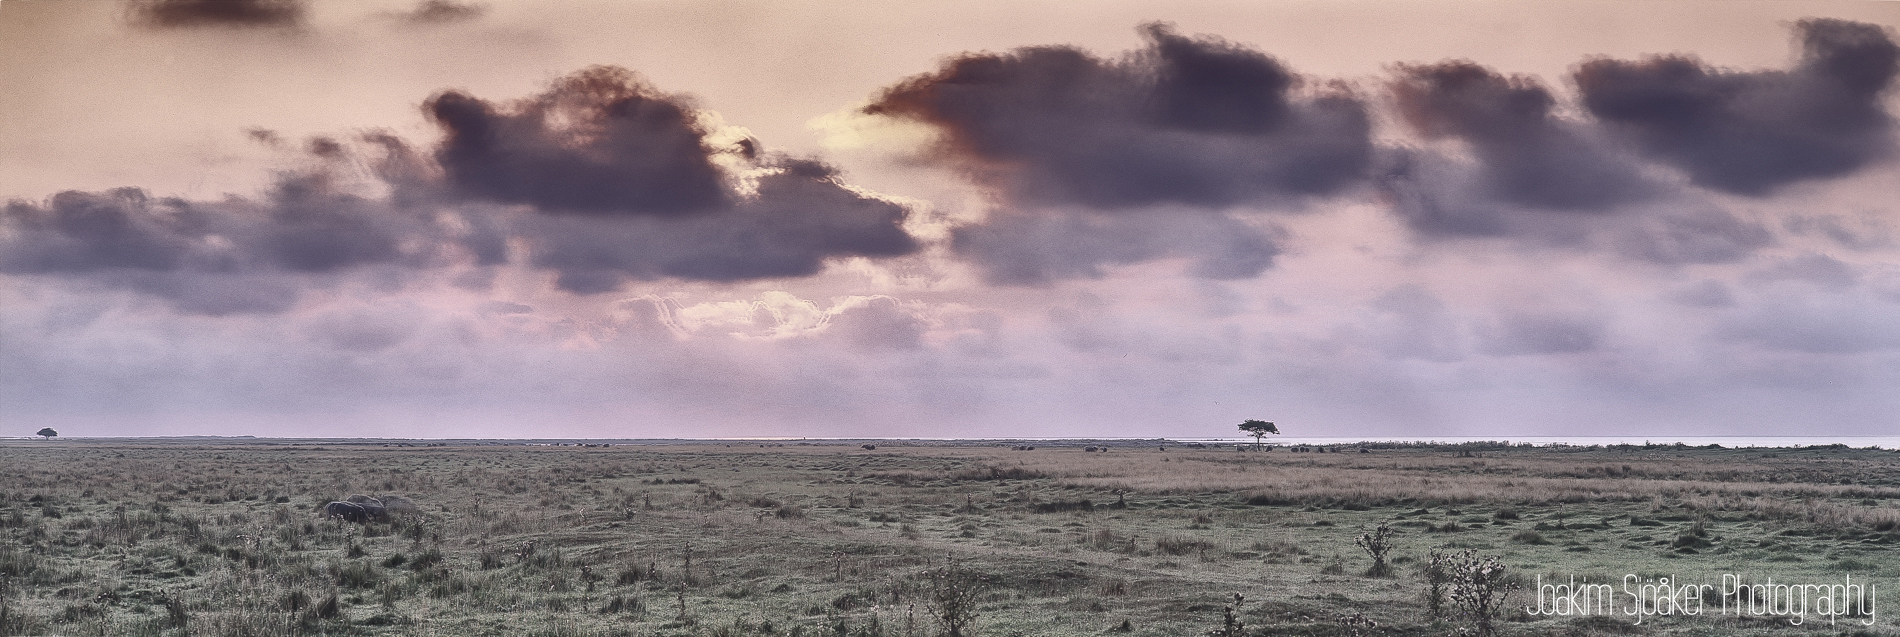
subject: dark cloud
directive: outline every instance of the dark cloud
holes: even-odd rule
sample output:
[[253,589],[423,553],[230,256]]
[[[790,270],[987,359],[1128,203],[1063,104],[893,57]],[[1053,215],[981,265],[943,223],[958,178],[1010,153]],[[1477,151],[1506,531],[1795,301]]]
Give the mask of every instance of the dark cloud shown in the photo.
[[628,217],[602,218],[571,215],[534,215],[516,220],[517,231],[531,242],[534,264],[558,271],[558,286],[576,293],[610,292],[628,279],[676,278],[718,281],[805,276],[817,273],[826,259],[836,256],[896,257],[916,251],[920,245],[900,227],[908,212],[899,205],[862,196],[841,186],[831,168],[814,162],[791,160],[779,172],[759,178],[756,197],[743,200],[724,212],[683,217]]
[[1232,279],[1256,276],[1270,267],[1281,250],[1269,231],[1223,214],[1198,211],[1133,212],[1107,216],[1085,211],[1040,210],[1034,213],[998,212],[984,223],[954,229],[951,244],[956,253],[979,264],[989,282],[1012,285],[1036,285],[1063,278],[1092,278],[1104,275],[1104,268],[1172,257],[1194,259],[1193,274],[1206,278]]
[[30,274],[89,271],[108,268],[167,270],[179,268],[203,246],[205,218],[185,202],[174,199],[154,199],[138,188],[122,188],[98,193],[71,191],[56,194],[42,205],[24,201],[9,202],[0,218],[9,232],[0,235],[0,272]]
[[[903,228],[907,209],[847,188],[834,168],[818,162],[763,154],[753,142],[730,152],[752,187],[743,193],[734,186],[743,178],[717,169],[694,113],[681,103],[652,91],[621,69],[593,68],[561,80],[548,92],[504,108],[455,92],[431,98],[428,109],[449,134],[432,156],[387,133],[370,133],[351,141],[316,136],[303,147],[320,165],[283,174],[264,198],[206,202],[153,198],[140,189],[60,193],[42,203],[15,201],[0,210],[0,273],[85,277],[101,284],[158,295],[191,312],[278,312],[294,304],[299,289],[378,265],[404,270],[504,264],[515,241],[527,246],[529,264],[555,271],[559,288],[578,293],[608,292],[630,279],[672,278],[723,281],[812,275],[834,256],[890,257],[914,253],[920,246]],[[353,195],[341,176],[364,168],[387,185],[387,199]],[[457,274],[456,284],[480,288],[494,278],[478,270]],[[281,148],[285,140],[260,128],[250,136]]]
[[[532,263],[556,271],[560,288],[577,293],[609,292],[630,279],[674,278],[719,281],[814,275],[828,258],[843,256],[887,257],[914,253],[920,245],[901,228],[908,211],[896,204],[860,194],[844,186],[835,169],[819,162],[765,154],[752,139],[727,148],[713,148],[693,111],[681,98],[660,94],[623,68],[593,67],[556,81],[548,92],[501,107],[456,91],[435,95],[424,107],[447,135],[434,152],[438,174],[394,138],[371,140],[390,149],[379,173],[399,187],[397,196],[417,200],[483,201],[532,207],[524,216],[491,211],[479,215],[532,244]],[[720,170],[714,156],[724,153],[727,162],[757,174],[754,191],[740,194],[732,184],[739,179]],[[507,242],[483,231],[466,241],[478,254],[500,257]]]
[[1485,237],[1506,238],[1538,246],[1580,250],[1603,250],[1625,257],[1663,264],[1735,262],[1776,243],[1774,233],[1758,222],[1682,196],[1646,202],[1630,202],[1614,207],[1582,213],[1550,210],[1503,200],[1494,191],[1494,172],[1481,161],[1464,160],[1431,149],[1395,149],[1390,155],[1388,171],[1378,180],[1395,213],[1418,234],[1433,239]]
[[223,27],[294,27],[300,25],[306,13],[306,3],[302,0],[146,0],[133,5],[134,16],[143,24],[157,28]]
[[1462,165],[1457,160],[1430,150],[1400,148],[1386,153],[1383,171],[1377,181],[1395,213],[1413,230],[1428,236],[1505,236],[1514,232],[1510,208],[1481,195],[1485,189],[1478,171]]
[[[1584,130],[1555,116],[1556,99],[1538,81],[1524,76],[1507,77],[1470,62],[1455,61],[1431,65],[1406,67],[1393,86],[1401,116],[1427,138],[1454,138],[1467,142],[1480,165],[1479,185],[1490,198],[1516,205],[1551,210],[1602,211],[1653,195],[1657,190],[1625,159],[1616,157],[1588,139]],[[1457,232],[1467,230],[1464,225],[1454,222],[1428,226],[1427,230]],[[1413,220],[1423,224],[1440,218],[1424,215]]]
[[0,273],[66,277],[109,288],[133,290],[159,297],[185,312],[214,315],[279,312],[290,308],[310,281],[299,278],[329,273],[352,265],[393,262],[403,257],[396,248],[398,219],[375,219],[382,214],[368,202],[325,192],[321,181],[305,176],[281,187],[270,201],[191,202],[174,198],[156,198],[135,187],[99,192],[62,191],[42,203],[13,201],[0,213]]
[[406,23],[417,25],[434,25],[468,21],[478,18],[486,12],[489,7],[481,4],[455,2],[451,0],[425,0],[409,11],[397,15],[396,17]]
[[1070,47],[1032,47],[1001,54],[963,54],[934,73],[913,78],[885,90],[865,112],[929,123],[945,135],[935,158],[960,167],[1022,204],[1077,205],[1110,210],[1165,204],[1217,207],[1336,193],[1364,178],[1372,150],[1366,106],[1353,96],[1335,93],[1310,98],[1296,95],[1299,78],[1265,54],[1217,39],[1180,37],[1164,24],[1145,25],[1149,48],[1119,60],[1104,60]]
[[1711,68],[1690,55],[1669,55],[1634,61],[1602,59],[1586,62],[1574,75],[1589,113],[1631,137],[1647,156],[1680,169],[1697,185],[1750,196],[1765,196],[1777,188],[1797,181],[1845,176],[1893,151],[1894,122],[1880,101],[1900,68],[1900,47],[1877,25],[1829,19],[1809,19],[1796,25],[1802,44],[1802,57],[1794,69],[1744,72]]
[[1197,276],[1244,279],[1267,269],[1280,249],[1263,229],[1215,210],[1231,206],[1287,203],[1302,197],[1337,193],[1363,180],[1372,153],[1366,104],[1342,92],[1301,95],[1301,78],[1274,59],[1255,50],[1210,37],[1186,38],[1159,23],[1142,28],[1148,48],[1111,61],[1068,47],[1027,47],[1002,54],[964,54],[934,73],[913,78],[885,90],[865,112],[927,123],[943,132],[932,158],[959,168],[1004,196],[1006,205],[985,222],[954,230],[952,246],[956,253],[977,263],[993,283],[1037,284],[1060,278],[1101,276],[1104,268],[1163,258],[1193,258]]
[[398,245],[404,230],[393,225],[406,219],[376,202],[334,191],[323,174],[293,176],[282,181],[272,195],[268,211],[268,223],[255,224],[242,236],[258,258],[274,267],[295,272],[327,272],[357,265],[395,261],[401,255]]
[[311,283],[298,278],[331,274],[353,267],[384,264],[405,267],[425,266],[443,246],[445,234],[428,219],[391,209],[380,202],[339,192],[321,172],[286,175],[267,199],[202,202],[153,197],[137,187],[98,192],[63,191],[42,202],[12,201],[0,213],[0,273],[76,277],[106,286],[136,290],[165,298],[186,311],[211,314],[282,311],[292,305],[300,288]]
[[447,91],[429,98],[423,109],[446,135],[434,155],[454,189],[468,196],[504,203],[528,204],[545,211],[612,216],[682,216],[724,209],[732,203],[721,173],[713,164],[703,131],[690,108],[677,97],[660,94],[625,69],[614,67],[593,67],[557,80],[548,93],[500,106],[458,91]]

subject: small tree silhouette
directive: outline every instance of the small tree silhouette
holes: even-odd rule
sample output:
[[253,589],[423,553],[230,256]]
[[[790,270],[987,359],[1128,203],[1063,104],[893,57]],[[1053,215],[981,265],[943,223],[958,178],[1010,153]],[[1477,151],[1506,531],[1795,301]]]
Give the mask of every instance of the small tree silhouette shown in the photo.
[[1271,433],[1276,435],[1280,433],[1276,425],[1272,422],[1264,421],[1253,419],[1249,419],[1239,425],[1240,430],[1249,434],[1256,438],[1256,448],[1260,447],[1262,438],[1267,434]]
[[46,439],[58,436],[58,432],[49,427],[47,428],[43,428],[36,433]]

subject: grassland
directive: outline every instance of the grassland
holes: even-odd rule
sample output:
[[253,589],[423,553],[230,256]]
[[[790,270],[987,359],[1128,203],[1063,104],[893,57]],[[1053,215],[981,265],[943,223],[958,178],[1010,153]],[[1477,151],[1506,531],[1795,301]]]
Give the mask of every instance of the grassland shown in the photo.
[[[969,602],[970,635],[1372,635],[1445,635],[1473,627],[1470,616],[1430,616],[1424,562],[1432,549],[1499,557],[1516,581],[1658,579],[1718,585],[1726,573],[1751,582],[1873,583],[1890,610],[1872,626],[1764,617],[1540,617],[1513,610],[1498,619],[1500,634],[1645,635],[1900,634],[1900,597],[1900,453],[1871,449],[1537,448],[1494,445],[1371,448],[1368,453],[1264,453],[1149,443],[989,444],[724,443],[573,446],[342,442],[0,441],[0,635],[938,635],[944,600],[954,593]],[[418,502],[422,512],[367,526],[319,518],[320,506],[351,494],[400,495]],[[1394,530],[1391,573],[1370,577],[1371,559],[1354,541],[1382,523]],[[1509,600],[1518,610],[1533,601],[1527,589]]]

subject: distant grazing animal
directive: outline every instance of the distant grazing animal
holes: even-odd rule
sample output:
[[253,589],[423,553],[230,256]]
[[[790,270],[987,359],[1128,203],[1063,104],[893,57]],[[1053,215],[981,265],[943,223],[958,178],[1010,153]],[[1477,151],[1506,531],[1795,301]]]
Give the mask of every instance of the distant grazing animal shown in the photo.
[[861,444],[861,448],[865,450],[875,450],[876,446],[873,444]]
[[332,501],[325,506],[324,512],[326,517],[336,518],[351,522],[364,523],[369,521],[371,516],[368,510],[361,505],[352,502]]
[[356,504],[365,510],[370,519],[377,520],[386,520],[388,516],[387,509],[381,500],[369,496],[358,494],[351,494],[345,501]]

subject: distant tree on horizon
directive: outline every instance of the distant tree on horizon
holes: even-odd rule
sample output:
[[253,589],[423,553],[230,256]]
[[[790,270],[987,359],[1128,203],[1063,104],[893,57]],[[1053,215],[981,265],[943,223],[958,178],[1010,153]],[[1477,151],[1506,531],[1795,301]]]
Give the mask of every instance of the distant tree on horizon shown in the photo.
[[1261,439],[1267,434],[1281,434],[1277,427],[1273,422],[1263,421],[1255,419],[1249,419],[1239,425],[1240,430],[1249,434],[1256,438],[1256,448],[1258,449],[1261,445]]
[[36,433],[46,439],[58,436],[58,432],[49,427],[47,428],[43,428]]

